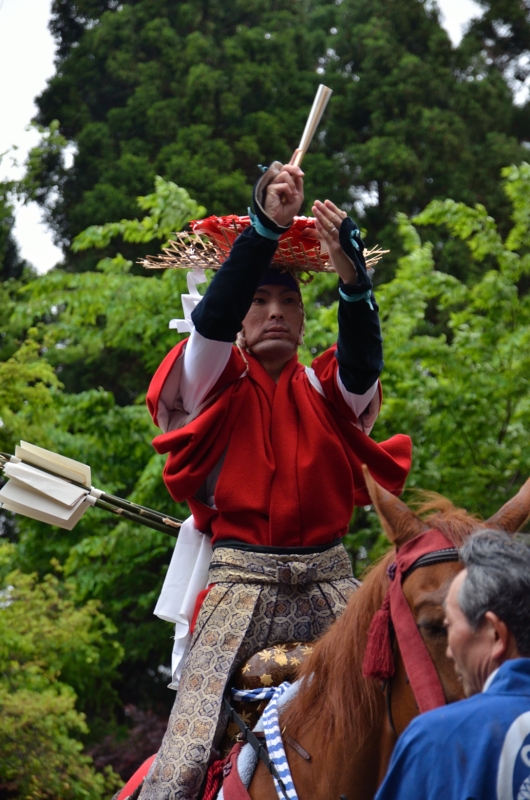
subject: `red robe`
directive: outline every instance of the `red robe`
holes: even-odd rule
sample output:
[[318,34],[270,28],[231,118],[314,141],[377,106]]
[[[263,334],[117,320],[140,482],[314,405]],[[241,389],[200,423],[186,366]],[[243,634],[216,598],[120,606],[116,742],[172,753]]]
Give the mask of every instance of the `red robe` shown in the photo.
[[[248,354],[249,372],[242,378],[246,365],[234,347],[228,364],[210,395],[212,402],[198,417],[181,428],[158,436],[152,441],[158,453],[169,453],[164,472],[164,481],[175,501],[187,500],[199,529],[213,534],[213,542],[228,538],[255,545],[294,548],[324,545],[344,535],[347,531],[354,505],[370,505],[361,467],[365,463],[378,483],[396,495],[402,491],[411,463],[411,439],[404,435],[397,435],[379,445],[355,425],[357,419],[344,400],[337,385],[335,348],[325,351],[312,365],[325,393],[325,398],[311,385],[303,365],[294,356],[286,365],[277,385],[254,357]],[[181,341],[167,356],[155,374],[147,396],[148,406],[156,424],[159,398],[165,381],[186,344]],[[224,454],[225,458],[215,490],[215,509],[201,502],[195,496]]]

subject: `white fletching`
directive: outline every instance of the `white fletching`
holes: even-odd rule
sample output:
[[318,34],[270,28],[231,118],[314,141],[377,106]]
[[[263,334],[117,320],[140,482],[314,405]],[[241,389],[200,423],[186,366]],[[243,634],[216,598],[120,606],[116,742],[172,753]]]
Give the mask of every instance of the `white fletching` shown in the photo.
[[86,496],[87,489],[76,486],[56,476],[44,472],[36,468],[23,463],[7,463],[4,468],[4,475],[24,485],[27,490],[34,491],[55,501],[68,508],[74,506],[81,498]]
[[23,441],[15,449],[15,456],[25,463],[36,467],[40,467],[56,475],[82,484],[88,488],[91,488],[91,470],[89,466],[75,460]]
[[[90,468],[80,463],[43,449],[23,442],[17,449],[17,456],[3,466],[4,474],[9,480],[0,491],[0,502],[2,508],[64,529],[71,530],[89,507],[95,503],[96,497],[90,487]],[[87,484],[88,486],[76,486],[59,475]],[[36,463],[59,474],[52,474],[32,465]],[[26,455],[32,464],[24,463]]]

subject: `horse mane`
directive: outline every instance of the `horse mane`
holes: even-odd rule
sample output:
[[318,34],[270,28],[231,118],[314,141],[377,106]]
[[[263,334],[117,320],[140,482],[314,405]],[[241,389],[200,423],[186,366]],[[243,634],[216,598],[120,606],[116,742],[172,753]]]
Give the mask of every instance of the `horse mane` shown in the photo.
[[[288,728],[290,735],[295,737],[303,730],[317,722],[320,740],[328,745],[339,740],[347,742],[350,754],[357,751],[366,739],[367,729],[375,725],[383,700],[380,684],[375,680],[362,678],[362,667],[368,632],[373,616],[381,607],[389,582],[386,572],[395,557],[394,547],[366,572],[361,588],[352,594],[344,612],[316,644],[312,652],[304,661],[299,672],[300,688],[282,713],[282,726]],[[446,497],[430,492],[417,492],[416,512],[430,527],[438,529],[457,546],[461,546],[471,533],[484,524],[481,520],[456,507]]]
[[452,502],[445,497],[435,492],[413,490],[416,500],[412,504],[416,514],[424,519],[430,528],[437,529],[451,540],[455,546],[460,547],[473,532],[486,525],[482,518],[470,514],[464,509],[454,506]]

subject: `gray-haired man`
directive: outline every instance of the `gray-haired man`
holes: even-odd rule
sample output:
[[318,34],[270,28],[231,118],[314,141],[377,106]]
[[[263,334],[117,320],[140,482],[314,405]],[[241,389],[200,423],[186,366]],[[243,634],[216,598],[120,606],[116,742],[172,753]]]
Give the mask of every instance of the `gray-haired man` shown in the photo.
[[453,660],[468,699],[424,714],[414,720],[400,738],[394,751],[387,775],[375,800],[439,800],[523,800],[530,797],[530,548],[499,531],[484,531],[471,537],[460,553],[466,568],[453,580],[446,601],[446,621],[448,640],[448,656]]

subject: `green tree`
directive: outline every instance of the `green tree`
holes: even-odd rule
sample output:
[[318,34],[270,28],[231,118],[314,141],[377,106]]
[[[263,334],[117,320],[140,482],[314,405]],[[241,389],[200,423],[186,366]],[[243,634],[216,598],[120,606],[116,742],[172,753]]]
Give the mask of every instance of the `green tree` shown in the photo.
[[[414,461],[409,486],[440,491],[470,510],[487,515],[494,511],[530,473],[530,451],[525,432],[530,422],[529,365],[530,167],[525,164],[505,171],[504,189],[512,216],[512,226],[506,235],[482,205],[471,206],[452,200],[433,201],[416,219],[398,218],[403,251],[395,277],[378,288],[385,339],[385,405],[372,435],[379,441],[397,432],[410,433],[414,442]],[[10,414],[2,431],[2,449],[11,449],[24,426],[35,425],[28,438],[93,466],[93,484],[183,518],[188,513],[184,507],[174,508],[161,480],[163,460],[152,452],[150,440],[155,432],[143,403],[148,377],[179,337],[167,329],[167,320],[182,314],[179,299],[185,288],[185,274],[169,270],[154,279],[134,274],[121,248],[130,231],[155,237],[145,245],[153,252],[168,235],[161,224],[167,199],[181,194],[167,183],[159,180],[145,222],[132,220],[90,229],[77,239],[78,246],[102,245],[94,257],[99,269],[79,274],[57,269],[13,290],[3,326],[15,348],[0,363],[1,368],[10,369],[2,401]],[[13,565],[27,574],[36,572],[43,579],[55,557],[64,566],[63,580],[72,584],[77,606],[96,599],[115,626],[125,656],[113,685],[121,701],[167,709],[173,697],[166,689],[171,626],[153,619],[152,612],[170,555],[172,542],[162,534],[119,521],[95,509],[88,512],[73,531],[50,531],[49,527],[18,516]],[[303,290],[308,317],[303,359],[307,362],[336,339],[336,278],[322,274]],[[347,541],[359,569],[384,547],[373,513],[361,508],[356,512]],[[94,740],[110,729],[116,708],[109,699],[104,710],[85,699],[80,687],[65,680],[77,693]],[[464,248],[466,261],[460,278],[439,270],[440,251],[456,244]],[[15,364],[27,347],[31,369],[41,370],[39,379],[23,372],[17,389]],[[114,384],[100,366],[105,361],[114,364]],[[135,362],[138,372],[132,377],[126,365]],[[438,230],[444,237],[427,241]]]
[[530,8],[528,2],[517,0],[477,0],[478,5],[484,9],[483,15],[472,20],[466,35],[467,42],[477,44],[501,72],[510,80],[523,83],[530,74],[530,64],[528,60],[530,49]]
[[120,786],[119,778],[108,769],[104,775],[95,772],[90,758],[83,754],[83,745],[78,739],[88,732],[84,716],[76,707],[76,691],[81,694],[93,692],[97,682],[104,681],[108,686],[121,655],[120,645],[110,638],[116,630],[101,613],[93,600],[80,607],[74,603],[72,586],[49,574],[40,582],[35,575],[23,575],[18,571],[4,572],[12,556],[12,545],[0,545],[0,568],[3,574],[0,584],[0,753],[0,791],[7,796],[35,800],[69,799],[97,800]]
[[482,15],[472,20],[461,44],[461,50],[465,52],[467,57],[472,59],[478,54],[497,70],[511,87],[517,99],[517,104],[513,118],[513,129],[518,139],[523,142],[527,141],[527,134],[530,124],[530,101],[528,93],[530,74],[530,7],[528,2],[519,0],[476,0],[483,11]]
[[[400,246],[394,220],[396,212],[416,213],[434,198],[483,203],[506,225],[510,208],[497,183],[501,165],[520,162],[525,155],[517,138],[525,139],[509,86],[499,71],[476,47],[454,49],[439,22],[436,7],[417,0],[294,0],[241,2],[152,0],[119,3],[109,0],[57,0],[53,5],[52,29],[58,44],[58,70],[39,100],[38,122],[52,127],[30,159],[28,192],[46,205],[58,239],[66,248],[85,227],[132,217],[135,197],[148,191],[156,173],[185,187],[211,213],[244,212],[258,164],[288,158],[297,143],[318,81],[325,80],[334,90],[331,107],[306,162],[308,205],[316,196],[329,195],[349,207],[355,202],[372,238],[392,247],[393,253],[379,277],[389,278]],[[94,269],[92,253],[67,254],[68,269]],[[123,256],[132,260],[146,252],[142,244],[124,243]],[[67,169],[61,156],[67,142],[75,144],[74,164]]]
[[[438,491],[465,508],[488,518],[530,477],[530,445],[527,434],[530,422],[530,295],[528,291],[530,271],[530,164],[504,169],[504,190],[512,205],[512,227],[506,237],[500,235],[497,224],[482,205],[470,207],[452,200],[434,201],[412,222],[402,215],[399,226],[406,254],[400,261],[395,278],[378,291],[385,341],[384,406],[373,433],[378,440],[400,431],[411,435],[414,444],[413,467],[407,487]],[[465,243],[469,262],[482,265],[483,277],[468,284],[436,269],[433,244],[422,242],[416,226],[443,227],[450,237]],[[360,512],[351,544],[365,552],[367,543],[376,540],[376,554],[383,543],[375,518]]]
[[[149,190],[156,173],[185,187],[212,213],[245,209],[258,162],[268,163],[275,157],[288,158],[297,143],[318,82],[315,67],[319,54],[325,50],[325,29],[329,15],[335,14],[334,0],[289,0],[222,3],[216,0],[207,3],[152,0],[122,3],[62,0],[53,4],[52,28],[59,46],[58,71],[39,100],[39,122],[47,126],[59,118],[61,134],[78,149],[71,169],[64,169],[49,142],[33,158],[32,166],[43,202],[47,202],[57,235],[66,245],[84,228],[134,215],[134,197]],[[46,194],[52,185],[60,186],[57,201]],[[87,262],[77,258],[77,268]],[[141,247],[128,252],[141,253]]]
[[41,436],[54,403],[52,389],[61,386],[52,367],[41,356],[39,345],[35,338],[36,330],[30,329],[24,342],[13,355],[0,362],[0,446],[4,450],[18,437],[32,435],[37,437]]
[[14,216],[11,198],[14,188],[12,182],[2,182],[0,185],[0,283],[11,278],[17,279],[21,277],[24,269],[27,265],[25,261],[20,257],[18,246],[13,234],[14,222]]
[[[341,165],[337,195],[366,203],[364,224],[372,235],[399,254],[400,238],[395,225],[396,213],[416,214],[433,198],[443,199],[447,197],[469,204],[481,201],[506,226],[509,218],[509,204],[499,185],[500,169],[507,163],[517,163],[525,157],[525,151],[516,139],[516,110],[510,88],[497,69],[479,53],[452,47],[447,34],[440,26],[438,7],[414,0],[343,0],[336,29],[322,66],[325,76],[337,90],[326,138],[326,154]],[[383,279],[390,277],[387,265],[380,271]]]
[[[162,481],[163,460],[153,452],[150,441],[156,433],[145,407],[145,393],[151,375],[176,338],[168,329],[168,320],[182,312],[179,297],[186,287],[185,274],[170,270],[153,279],[131,273],[131,262],[114,250],[113,257],[101,257],[94,272],[72,273],[57,269],[13,289],[5,325],[15,349],[0,365],[0,409],[6,422],[0,430],[1,449],[10,453],[20,437],[87,463],[92,467],[94,485],[149,506],[187,516],[185,507],[174,509]],[[160,702],[163,712],[171,699],[165,690],[167,665],[169,657],[168,639],[153,622],[152,613],[173,545],[172,538],[90,510],[72,532],[63,531],[50,538],[48,526],[20,517],[16,519],[17,531],[16,567],[44,575],[55,557],[64,565],[66,576],[74,581],[79,601],[97,598],[117,627],[125,652],[120,678],[115,682],[121,703],[150,704]],[[153,251],[192,216],[201,216],[204,211],[177,185],[157,178],[154,193],[138,199],[145,217],[88,229],[76,239],[76,248],[100,248],[100,253],[111,252],[114,236],[119,242],[144,238]],[[86,708],[92,730],[110,726],[109,717],[114,708],[110,700],[105,710],[98,701]]]
[[157,239],[168,241],[174,231],[179,231],[192,219],[201,219],[207,210],[192,200],[186,190],[156,175],[155,182],[155,192],[144,197],[137,197],[137,205],[148,214],[141,219],[123,220],[98,226],[91,226],[77,236],[71,248],[76,252],[93,248],[104,249],[109,245],[112,239],[118,236],[122,237],[124,242],[141,243],[149,243]]

